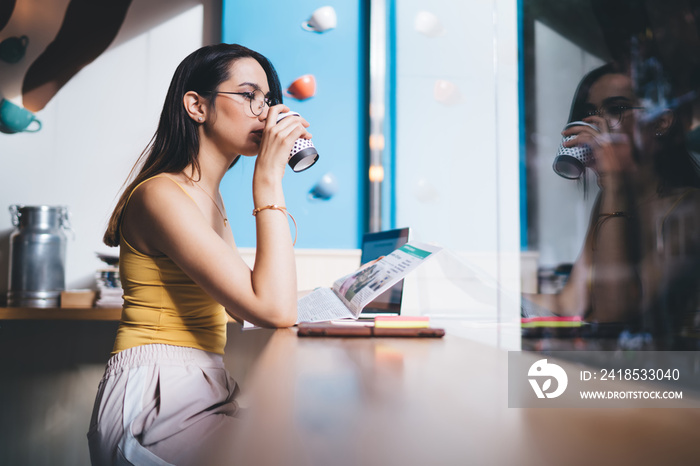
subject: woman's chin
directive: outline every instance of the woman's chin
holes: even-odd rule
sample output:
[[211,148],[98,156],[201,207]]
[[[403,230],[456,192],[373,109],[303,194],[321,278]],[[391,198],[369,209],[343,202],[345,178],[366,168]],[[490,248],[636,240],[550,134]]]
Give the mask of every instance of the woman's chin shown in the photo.
[[241,148],[243,149],[240,153],[240,155],[247,157],[252,157],[257,156],[260,150],[260,143],[258,142],[259,143],[254,143],[250,144],[249,143],[247,147]]

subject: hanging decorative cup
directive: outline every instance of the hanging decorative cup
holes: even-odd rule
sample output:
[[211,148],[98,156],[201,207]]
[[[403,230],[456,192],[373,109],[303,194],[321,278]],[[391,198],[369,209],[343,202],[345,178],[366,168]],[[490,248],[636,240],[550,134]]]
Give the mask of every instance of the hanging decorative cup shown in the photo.
[[336,27],[337,23],[337,18],[335,10],[332,6],[325,6],[317,9],[313,12],[309,19],[301,24],[302,28],[308,31],[322,33]]
[[286,89],[285,95],[292,97],[298,100],[305,100],[315,95],[316,91],[316,81],[314,75],[308,74],[300,77],[293,81],[291,85]]

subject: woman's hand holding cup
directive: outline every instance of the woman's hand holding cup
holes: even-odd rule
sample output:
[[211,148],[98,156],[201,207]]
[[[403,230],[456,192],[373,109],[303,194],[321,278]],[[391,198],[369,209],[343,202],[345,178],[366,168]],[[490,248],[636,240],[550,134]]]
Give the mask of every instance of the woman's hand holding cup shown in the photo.
[[586,167],[592,166],[594,161],[593,156],[593,150],[590,144],[580,136],[582,132],[592,132],[599,133],[599,128],[592,124],[582,121],[575,121],[566,125],[562,134],[563,138],[554,160],[553,167],[554,171],[561,176],[568,179],[578,179],[583,173]]
[[290,152],[296,140],[300,138],[305,139],[311,139],[312,135],[305,129],[311,125],[300,115],[293,118],[283,118],[278,122],[279,114],[291,111],[287,106],[280,104],[271,107],[267,113],[263,113],[258,118],[265,123],[258,156],[256,162],[256,169],[270,170],[269,173],[274,173],[276,177],[282,178]]
[[564,136],[563,147],[585,146],[591,151],[590,158],[586,166],[590,166],[599,176],[607,174],[618,174],[628,172],[634,169],[635,165],[633,160],[630,141],[627,134],[619,132],[610,132],[606,121],[599,117],[589,117],[590,122],[580,121],[569,123],[561,134]]

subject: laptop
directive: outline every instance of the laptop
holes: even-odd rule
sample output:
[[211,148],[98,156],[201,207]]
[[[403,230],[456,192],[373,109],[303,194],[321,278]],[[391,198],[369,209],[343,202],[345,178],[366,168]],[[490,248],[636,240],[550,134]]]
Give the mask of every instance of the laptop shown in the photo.
[[[363,235],[361,250],[361,264],[365,264],[382,256],[386,256],[409,241],[410,228],[400,228],[398,229],[388,230],[379,232],[367,233]],[[391,288],[380,295],[363,309],[358,319],[372,319],[377,316],[381,316],[400,315],[403,292],[403,279]]]

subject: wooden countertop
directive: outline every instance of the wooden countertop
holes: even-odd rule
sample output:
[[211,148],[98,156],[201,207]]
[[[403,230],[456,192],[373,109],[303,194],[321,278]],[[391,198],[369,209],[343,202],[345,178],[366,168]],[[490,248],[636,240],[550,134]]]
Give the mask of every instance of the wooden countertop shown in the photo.
[[[229,464],[234,457],[237,464],[264,466],[309,466],[313,465],[362,466],[484,465],[555,466],[695,464],[700,456],[700,409],[655,408],[640,407],[583,409],[509,408],[509,351],[452,335],[448,326],[445,338],[299,338],[295,329],[261,329],[241,331],[239,324],[229,325],[224,362],[241,388],[239,401],[244,410],[229,441],[221,443],[227,452],[220,463],[203,461],[199,464]],[[0,443],[18,456],[34,445],[43,444],[53,456],[57,445],[76,445],[69,451],[85,450],[85,426],[91,412],[94,393],[110,352],[116,326],[105,322],[35,322],[19,320],[0,324],[1,399],[12,400],[2,406],[8,414],[0,417],[0,431],[5,432]],[[0,309],[2,318],[94,318],[118,314],[118,309],[4,309]],[[47,416],[59,407],[67,416],[59,429],[47,429]],[[636,383],[618,381],[610,382],[610,389],[637,387]],[[523,356],[534,363],[543,353],[530,353]],[[560,365],[572,369],[576,364],[559,360]],[[29,460],[11,464],[31,464]]]
[[[632,407],[623,409],[520,409],[508,407],[508,352],[450,335],[441,339],[377,338],[297,338],[295,329],[263,330],[230,334],[231,343],[248,348],[254,336],[268,336],[241,387],[246,414],[232,446],[239,464],[305,466],[323,464],[377,466],[391,464],[407,466],[432,464],[451,465],[477,464],[494,465],[587,465],[592,463],[618,465],[696,464],[700,449],[698,426],[700,409],[649,409]],[[534,362],[542,355],[534,353],[524,356]],[[231,348],[231,356],[241,353]]]

